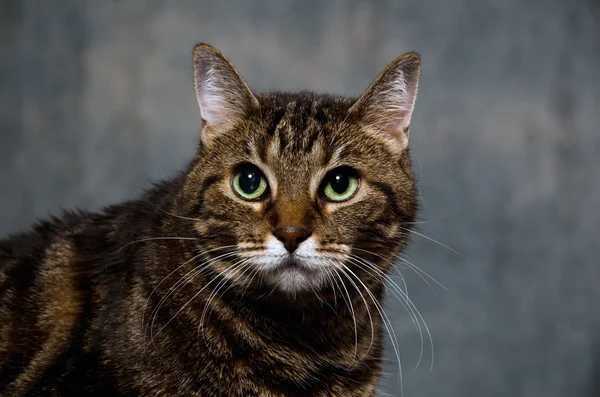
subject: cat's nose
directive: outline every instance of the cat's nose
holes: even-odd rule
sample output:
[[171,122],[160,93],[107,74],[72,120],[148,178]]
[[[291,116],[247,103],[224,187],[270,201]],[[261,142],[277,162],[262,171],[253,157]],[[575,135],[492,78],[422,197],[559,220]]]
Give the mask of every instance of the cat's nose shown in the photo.
[[296,250],[300,243],[304,241],[310,236],[311,232],[305,228],[301,227],[289,226],[283,227],[277,227],[273,232],[274,236],[283,243],[288,252],[292,253]]

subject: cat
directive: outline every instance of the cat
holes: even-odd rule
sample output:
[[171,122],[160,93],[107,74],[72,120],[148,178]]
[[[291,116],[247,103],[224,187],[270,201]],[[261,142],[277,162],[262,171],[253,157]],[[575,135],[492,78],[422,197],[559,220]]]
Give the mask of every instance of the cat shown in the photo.
[[139,199],[107,207],[99,212],[71,211],[36,224],[28,231],[0,240],[0,396],[373,396],[380,373],[384,325],[378,305],[384,294],[384,282],[396,256],[404,248],[418,209],[416,181],[412,171],[408,144],[410,120],[418,90],[421,57],[409,52],[390,63],[358,99],[308,92],[259,94],[252,92],[234,66],[218,49],[201,43],[193,51],[194,85],[202,121],[197,152],[185,170],[171,179],[156,184]]

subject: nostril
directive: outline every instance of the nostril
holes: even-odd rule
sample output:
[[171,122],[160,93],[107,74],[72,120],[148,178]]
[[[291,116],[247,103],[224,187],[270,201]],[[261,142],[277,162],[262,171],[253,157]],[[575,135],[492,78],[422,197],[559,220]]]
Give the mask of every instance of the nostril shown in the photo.
[[307,233],[305,234],[299,235],[296,239],[296,243],[299,244],[304,241],[309,237],[309,234]]
[[311,234],[307,229],[300,227],[286,226],[288,227],[279,227],[274,230],[273,234],[278,240],[282,242],[287,250],[291,253],[297,248],[299,244],[306,240]]

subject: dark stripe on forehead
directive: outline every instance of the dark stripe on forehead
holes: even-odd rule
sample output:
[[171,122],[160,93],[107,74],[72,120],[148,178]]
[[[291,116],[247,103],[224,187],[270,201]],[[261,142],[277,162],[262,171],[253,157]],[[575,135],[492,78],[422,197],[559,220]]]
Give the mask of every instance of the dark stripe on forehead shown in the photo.
[[332,154],[328,144],[324,139],[332,133],[331,129],[339,127],[333,121],[337,118],[343,119],[346,114],[347,101],[337,101],[328,96],[320,96],[309,93],[303,93],[299,95],[290,95],[278,92],[277,97],[266,97],[262,107],[267,138],[256,141],[257,152],[262,160],[266,162],[269,148],[273,138],[278,138],[278,153],[288,151],[294,154],[310,153],[319,142],[326,151],[325,155],[329,161]]
[[263,139],[257,142],[257,152],[261,160],[266,163],[267,159],[268,148],[270,143],[274,136],[280,124],[286,113],[286,109],[283,107],[274,107],[274,110],[272,110],[271,115],[266,121],[266,134]]
[[321,139],[321,131],[323,128],[322,123],[317,120],[316,116],[322,106],[320,100],[316,100],[311,103],[310,113],[307,117],[307,131],[304,132],[308,134],[305,140],[305,143],[303,148],[305,153],[309,153],[312,151],[313,147],[317,141]]
[[312,149],[315,143],[316,142],[321,138],[320,129],[321,128],[312,128],[309,132],[310,136],[309,134],[304,150],[307,153],[311,152]]
[[278,132],[277,135],[276,135],[279,141],[279,153],[280,153],[284,150],[287,145],[288,141],[286,134],[283,132],[284,128],[278,128]]
[[[275,135],[279,141],[279,153],[283,152],[287,147],[294,139],[294,137],[289,135],[292,134],[296,131],[297,125],[296,127],[297,101],[291,101],[286,104],[285,108],[285,112],[277,126],[275,130]],[[284,121],[286,125],[281,125]]]
[[316,142],[322,138],[321,132],[324,127],[322,122],[317,121],[316,116],[321,106],[321,101],[317,100],[312,102],[302,103],[296,107],[293,117],[291,134],[294,134],[293,140],[290,146],[293,151],[297,153],[310,153],[312,150]]
[[325,107],[321,105],[321,101],[317,101],[319,102],[315,102],[315,104],[318,104],[314,112],[313,117],[316,122],[320,124],[323,124],[329,121],[328,113],[325,111]]

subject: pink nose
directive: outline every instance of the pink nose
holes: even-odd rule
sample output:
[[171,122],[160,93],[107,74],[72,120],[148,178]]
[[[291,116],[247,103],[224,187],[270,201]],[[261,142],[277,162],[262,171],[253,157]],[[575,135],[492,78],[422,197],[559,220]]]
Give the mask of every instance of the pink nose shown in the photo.
[[292,226],[288,226],[284,227],[277,227],[273,232],[274,236],[283,243],[288,252],[292,253],[296,250],[300,243],[304,241],[310,236],[311,232],[305,228]]

